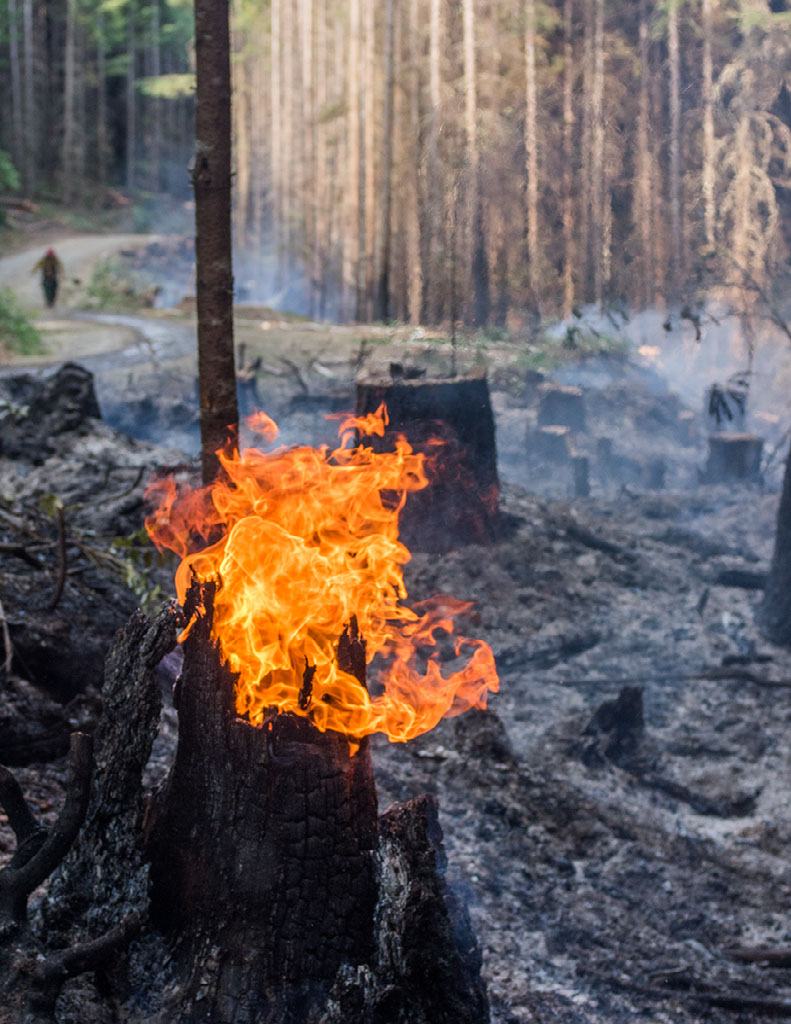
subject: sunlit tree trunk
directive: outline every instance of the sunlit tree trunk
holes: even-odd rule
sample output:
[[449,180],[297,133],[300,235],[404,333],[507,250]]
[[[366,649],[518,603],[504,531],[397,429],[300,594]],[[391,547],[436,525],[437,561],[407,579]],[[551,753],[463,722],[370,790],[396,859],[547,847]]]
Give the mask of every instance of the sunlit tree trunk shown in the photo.
[[640,241],[641,277],[641,301],[646,306],[651,303],[653,296],[653,269],[654,257],[653,234],[653,186],[652,173],[650,101],[650,74],[647,0],[640,0],[639,41],[640,75],[637,133],[635,208],[637,233]]
[[270,61],[271,83],[270,93],[271,97],[271,182],[273,201],[272,218],[275,271],[275,287],[279,289],[282,276],[283,244],[282,234],[283,212],[283,179],[282,170],[283,146],[281,126],[282,108],[281,79],[281,0],[271,0],[271,50]]
[[232,315],[233,287],[231,247],[231,89],[229,11],[227,0],[195,0],[196,106],[196,149],[193,183],[195,198],[198,349],[202,470],[204,483],[208,484],[217,476],[220,466],[216,452],[227,444],[237,444],[238,425]]
[[[300,0],[301,73],[303,140],[300,199],[303,209],[303,237],[299,248],[306,254],[310,252],[310,245],[315,233],[314,225],[317,212],[315,169],[316,120],[314,106],[315,99],[314,84],[315,67],[314,60],[314,0]],[[310,283],[310,257],[304,260],[308,274],[306,301],[309,307],[312,301],[312,289]]]
[[583,71],[583,117],[581,141],[580,223],[581,279],[581,293],[584,301],[591,301],[592,269],[591,249],[592,235],[593,186],[592,163],[592,138],[593,124],[592,107],[594,72],[594,0],[584,0]]
[[16,168],[22,169],[23,165],[24,133],[23,118],[22,79],[19,49],[19,32],[17,4],[16,0],[8,0],[8,15],[9,55],[11,78],[12,147],[13,157]]
[[[233,161],[235,180],[233,212],[234,216],[234,240],[245,251],[249,243],[251,184],[251,171],[250,150],[255,141],[256,134],[252,122],[252,112],[249,100],[249,77],[251,73],[251,65],[259,61],[248,61],[242,53],[244,44],[241,32],[233,31],[232,44],[236,59],[232,61],[233,93],[232,117],[234,125],[233,140]],[[234,22],[241,12],[237,0],[234,6]]]
[[671,258],[670,273],[670,283],[671,299],[675,304],[680,298],[683,246],[681,212],[681,108],[680,85],[680,55],[678,10],[679,0],[669,0],[668,15],[669,106],[670,118],[670,254]]
[[475,0],[463,0],[463,25],[465,124],[469,171],[468,192],[468,223],[470,231],[468,235],[472,259],[471,271],[472,291],[472,317],[477,326],[482,326],[488,322],[490,309],[488,270],[480,189],[479,151],[477,129],[477,88]]
[[574,151],[573,142],[574,122],[573,91],[575,72],[573,46],[573,30],[574,0],[564,0],[563,43],[564,58],[563,81],[563,194],[562,205],[563,243],[563,316],[569,316],[574,305],[575,297],[575,267],[576,257],[574,241]]
[[420,84],[418,42],[419,27],[418,0],[409,0],[407,41],[409,76],[409,112],[407,121],[408,127],[408,138],[411,148],[406,170],[408,197],[406,205],[407,225],[408,317],[412,323],[420,323],[423,281],[421,234],[419,207],[419,171],[421,163],[420,140]]
[[282,175],[281,182],[283,209],[283,218],[281,228],[284,278],[281,282],[281,288],[287,288],[290,282],[294,248],[293,240],[295,208],[295,153],[296,127],[294,123],[295,109],[295,70],[294,53],[297,41],[295,37],[296,21],[293,0],[287,0],[281,7],[282,103],[281,137],[282,147]]
[[713,251],[715,244],[716,204],[715,195],[715,144],[713,95],[712,26],[713,7],[716,0],[702,0],[702,28],[703,38],[702,71],[703,131],[702,188],[704,211],[704,226],[706,246]]
[[25,139],[24,182],[26,192],[31,196],[36,193],[37,179],[38,139],[38,120],[35,97],[34,44],[33,19],[33,0],[23,0],[24,78],[24,110]]
[[[315,192],[316,214],[314,221],[314,234],[312,242],[312,277],[313,294],[312,307],[313,315],[323,316],[324,311],[322,301],[329,269],[324,264],[324,256],[329,253],[328,226],[328,208],[330,189],[327,138],[328,127],[323,123],[316,126]],[[315,24],[316,28],[315,50],[317,65],[314,79],[316,92],[314,108],[320,117],[324,112],[327,104],[328,44],[326,0],[315,0],[316,6]]]
[[441,124],[441,88],[440,65],[441,0],[430,0],[429,55],[429,114],[427,159],[428,171],[427,195],[428,217],[428,236],[424,299],[424,317],[429,322],[435,323],[439,321],[442,313],[443,269],[441,264],[442,210],[441,166],[439,155],[439,136]]
[[604,151],[605,131],[603,102],[604,96],[604,34],[603,30],[604,10],[604,0],[595,0],[594,17],[594,51],[591,113],[592,117],[592,150],[591,155],[593,264],[594,286],[594,301],[601,305],[604,295],[604,287],[608,277],[609,259],[609,191],[606,185],[606,170],[604,162]]
[[64,204],[70,204],[75,193],[74,148],[75,112],[74,106],[75,90],[75,13],[76,0],[67,0],[66,9],[66,28],[64,62],[64,121],[62,163],[62,185],[61,192]]
[[351,316],[358,310],[359,267],[361,255],[359,248],[358,223],[358,212],[360,189],[360,58],[361,0],[349,0],[349,25],[347,70],[347,113],[346,148],[347,164],[345,186],[344,278],[345,301],[344,305]]
[[373,294],[375,278],[376,231],[376,133],[375,112],[376,84],[376,44],[375,0],[364,0],[364,81],[363,85],[364,101],[363,113],[364,129],[364,155],[365,177],[364,183],[365,203],[364,209],[365,235],[363,250],[365,254],[362,290],[365,297],[366,318],[370,320],[373,310]]
[[537,100],[536,73],[536,11],[535,0],[525,0],[525,49],[526,95],[525,140],[526,168],[527,239],[528,275],[534,301],[537,301],[539,285],[538,277],[539,261],[538,175]]
[[390,268],[392,253],[392,204],[393,158],[393,96],[395,73],[395,0],[386,0],[384,54],[385,82],[382,167],[382,187],[381,198],[382,206],[381,251],[378,263],[378,275],[376,309],[375,318],[387,321],[390,316]]

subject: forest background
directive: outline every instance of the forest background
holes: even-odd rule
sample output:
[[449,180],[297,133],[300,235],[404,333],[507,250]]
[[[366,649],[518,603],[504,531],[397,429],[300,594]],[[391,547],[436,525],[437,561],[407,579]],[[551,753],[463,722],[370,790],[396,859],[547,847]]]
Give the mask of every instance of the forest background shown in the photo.
[[[791,1],[769,0],[235,0],[232,11],[234,188],[234,224],[237,276],[250,294],[317,317],[523,327],[542,318],[568,315],[582,304],[683,307],[708,288],[725,283],[768,290],[785,287],[791,240]],[[4,0],[0,15],[0,190],[97,208],[112,190],[150,206],[160,197],[188,201],[194,133],[193,17],[191,0]]]

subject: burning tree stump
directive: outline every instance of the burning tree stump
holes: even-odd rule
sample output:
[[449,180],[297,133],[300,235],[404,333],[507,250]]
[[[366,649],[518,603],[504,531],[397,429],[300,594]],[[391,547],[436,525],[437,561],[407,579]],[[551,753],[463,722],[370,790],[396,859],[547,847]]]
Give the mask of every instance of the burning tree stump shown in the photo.
[[730,433],[722,432],[709,436],[709,451],[703,479],[710,483],[719,483],[737,480],[750,481],[759,481],[761,476],[760,470],[763,442],[759,436],[747,433]]
[[[352,758],[348,740],[336,732],[321,733],[307,718],[277,713],[262,730],[235,715],[234,680],[211,641],[211,588],[199,595],[209,613],[198,619],[185,643],[185,662],[178,689],[179,743],[174,766],[160,799],[149,845],[152,861],[152,912],[155,922],[174,942],[173,965],[181,984],[174,1020],[243,1021],[257,1019],[275,1003],[284,1006],[278,1020],[298,1020],[322,983],[331,982],[342,963],[359,964],[371,953],[375,895],[372,854],[377,838],[377,803],[367,741]],[[341,639],[340,657],[365,668],[362,642],[351,631]]]
[[402,433],[415,450],[428,452],[431,458],[426,470],[430,483],[426,489],[409,495],[399,521],[401,540],[412,550],[441,553],[464,543],[488,543],[498,536],[498,480],[494,422],[487,381],[484,377],[450,379],[400,379],[396,381],[360,381],[357,386],[357,415],[374,413],[382,403],[386,404],[389,422],[385,438],[370,440],[375,450],[380,451],[392,446],[393,437]]

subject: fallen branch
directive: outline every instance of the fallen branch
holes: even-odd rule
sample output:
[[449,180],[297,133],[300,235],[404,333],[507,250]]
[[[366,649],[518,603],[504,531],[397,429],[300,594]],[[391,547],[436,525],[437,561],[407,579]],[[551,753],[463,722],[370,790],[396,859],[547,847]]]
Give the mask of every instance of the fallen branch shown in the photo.
[[37,569],[43,568],[41,564],[23,544],[8,542],[4,542],[0,544],[0,554],[5,554],[17,556],[24,560],[28,564]]
[[72,844],[83,822],[87,808],[93,767],[92,740],[87,734],[75,733],[71,736],[70,767],[65,803],[57,820],[38,849],[21,864],[10,863],[0,873],[0,920],[4,917],[17,921],[25,920],[28,897],[52,872],[59,864]]
[[98,938],[80,943],[47,957],[35,967],[32,977],[25,1024],[35,1024],[52,1021],[52,1016],[58,996],[63,985],[69,978],[98,969],[109,963],[121,949],[125,948],[141,929],[145,921],[145,914],[135,913],[129,916],[119,925]]
[[769,967],[782,968],[791,967],[791,948],[767,949],[756,947],[747,947],[730,950],[728,954],[734,959],[743,963],[751,963],[764,965]]

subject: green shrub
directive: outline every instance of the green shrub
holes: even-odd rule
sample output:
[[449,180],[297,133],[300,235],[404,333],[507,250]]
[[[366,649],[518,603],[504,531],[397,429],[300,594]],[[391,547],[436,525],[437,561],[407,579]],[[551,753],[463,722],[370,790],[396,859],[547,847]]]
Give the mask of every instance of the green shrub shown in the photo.
[[0,347],[13,352],[24,355],[31,355],[45,350],[38,332],[20,308],[13,293],[8,289],[0,289]]

